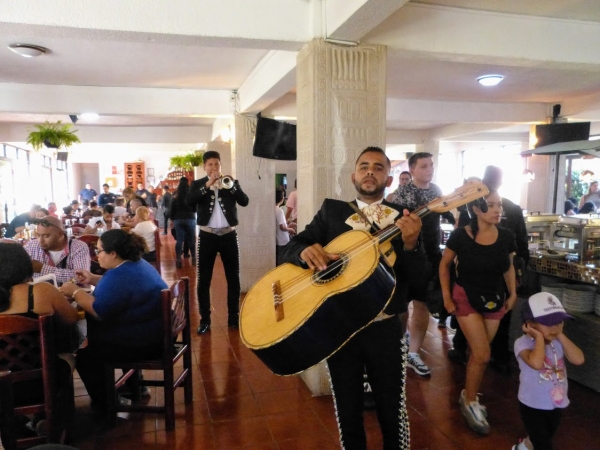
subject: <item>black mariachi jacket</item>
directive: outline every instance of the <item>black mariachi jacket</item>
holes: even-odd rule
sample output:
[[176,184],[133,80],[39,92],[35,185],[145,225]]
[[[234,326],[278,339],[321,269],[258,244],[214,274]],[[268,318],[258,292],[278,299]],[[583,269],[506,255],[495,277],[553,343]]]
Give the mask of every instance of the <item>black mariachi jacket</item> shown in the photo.
[[197,213],[197,224],[201,226],[206,226],[211,218],[213,211],[215,202],[218,201],[225,216],[230,226],[234,226],[238,225],[238,221],[236,203],[243,207],[247,206],[249,202],[249,198],[242,190],[237,180],[234,181],[234,186],[230,189],[218,189],[218,198],[215,198],[215,191],[205,186],[209,179],[207,176],[199,180],[194,181],[191,185],[187,200],[188,205],[196,209]]
[[[325,199],[319,211],[310,224],[301,232],[291,239],[284,249],[282,261],[301,266],[299,258],[300,253],[307,247],[313,244],[318,243],[324,246],[340,235],[353,229],[344,222],[355,212],[346,202],[332,199]],[[416,251],[404,251],[401,237],[396,237],[391,241],[397,256],[396,261],[393,267],[396,277],[396,289],[385,312],[389,314],[395,314],[407,311],[408,297],[408,289],[420,286],[428,279],[431,267],[424,250],[424,246],[419,244]],[[404,208],[383,200],[383,204],[401,212]]]

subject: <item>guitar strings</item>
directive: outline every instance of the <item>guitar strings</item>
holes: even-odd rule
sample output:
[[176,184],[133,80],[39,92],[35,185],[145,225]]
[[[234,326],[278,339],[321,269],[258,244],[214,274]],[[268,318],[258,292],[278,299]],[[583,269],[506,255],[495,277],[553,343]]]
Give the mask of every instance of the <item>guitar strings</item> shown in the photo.
[[[395,237],[396,234],[400,235],[401,231],[397,226],[393,224],[378,232],[373,234],[366,242],[361,242],[353,245],[348,248],[348,256],[337,260],[328,266],[325,270],[319,271],[315,281],[321,280],[335,271],[341,268],[344,264],[357,256],[373,247],[376,242],[383,238],[386,240]],[[281,293],[280,298],[282,303],[288,300],[307,287],[313,285],[313,274],[316,272],[303,272],[298,276],[287,282],[281,285]],[[431,212],[425,205],[412,212],[422,218],[430,212]],[[289,292],[284,293],[284,289],[297,288]]]

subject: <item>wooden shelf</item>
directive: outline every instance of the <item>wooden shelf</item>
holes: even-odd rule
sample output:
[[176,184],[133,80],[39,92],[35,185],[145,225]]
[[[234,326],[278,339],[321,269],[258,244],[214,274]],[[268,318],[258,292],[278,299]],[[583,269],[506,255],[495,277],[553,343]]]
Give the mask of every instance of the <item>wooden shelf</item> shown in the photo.
[[124,175],[125,179],[124,181],[125,187],[130,187],[137,190],[137,184],[141,183],[145,186],[145,162],[132,162],[130,163],[124,163]]

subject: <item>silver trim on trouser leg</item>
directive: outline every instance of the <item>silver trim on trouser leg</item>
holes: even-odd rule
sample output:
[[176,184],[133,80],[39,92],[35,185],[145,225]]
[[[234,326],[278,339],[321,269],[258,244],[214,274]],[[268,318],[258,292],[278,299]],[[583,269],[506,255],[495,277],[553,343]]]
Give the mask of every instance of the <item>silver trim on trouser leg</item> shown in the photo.
[[401,382],[403,387],[400,402],[399,414],[400,446],[402,450],[410,450],[410,430],[406,398],[406,375],[407,365],[408,347],[404,338],[404,337],[401,338],[402,360]]
[[334,407],[336,420],[338,429],[339,436],[339,440],[342,450],[345,449],[339,416],[335,392],[333,385],[332,379],[328,367],[327,369],[328,379],[332,395]]

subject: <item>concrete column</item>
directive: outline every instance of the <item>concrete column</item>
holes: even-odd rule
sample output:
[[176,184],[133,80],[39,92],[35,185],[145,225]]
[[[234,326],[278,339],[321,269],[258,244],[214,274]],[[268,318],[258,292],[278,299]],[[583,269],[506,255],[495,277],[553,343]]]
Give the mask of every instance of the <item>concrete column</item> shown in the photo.
[[[385,147],[386,117],[386,47],[374,45],[362,45],[355,47],[345,47],[328,44],[316,38],[300,51],[297,58],[297,106],[298,126],[297,131],[298,167],[298,230],[302,230],[312,219],[326,197],[350,201],[356,197],[356,191],[351,182],[351,177],[358,154],[367,146]],[[324,362],[302,373],[302,377],[314,395],[329,394],[328,374]]]
[[367,146],[385,147],[386,115],[386,47],[376,45],[362,45],[354,47],[346,47],[329,44],[320,39],[315,39],[300,51],[297,58],[297,105],[298,127],[297,131],[298,167],[299,231],[309,223],[325,198],[352,200],[357,195],[350,178],[358,154]]
[[247,292],[253,284],[275,266],[275,162],[271,160],[253,157],[252,152],[254,134],[256,127],[256,119],[240,115],[236,115],[234,131],[232,129],[231,160],[233,164],[230,174],[239,181],[245,193],[249,196],[250,202],[247,207],[238,207],[239,225],[237,229],[240,248],[240,257],[241,287],[242,292]]

